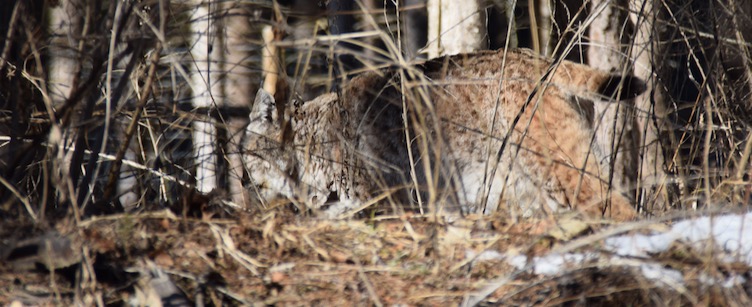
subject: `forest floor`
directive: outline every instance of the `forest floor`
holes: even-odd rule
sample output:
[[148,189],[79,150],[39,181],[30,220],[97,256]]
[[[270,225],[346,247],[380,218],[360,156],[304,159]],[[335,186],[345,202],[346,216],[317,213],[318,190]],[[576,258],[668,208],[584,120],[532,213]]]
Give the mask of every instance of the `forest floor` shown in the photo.
[[60,220],[53,229],[41,231],[30,222],[4,220],[0,229],[0,304],[5,306],[48,305],[139,305],[158,306],[225,305],[336,306],[577,305],[608,306],[663,305],[752,305],[750,265],[744,258],[728,261],[715,253],[684,241],[668,242],[666,250],[648,250],[642,256],[629,246],[614,247],[614,238],[629,236],[642,243],[649,234],[668,234],[676,221],[642,221],[617,225],[565,216],[541,220],[512,221],[499,214],[487,216],[441,217],[413,215],[387,216],[337,221],[302,216],[287,208],[252,214],[209,205],[182,217],[168,210],[97,216],[77,222],[71,216]]

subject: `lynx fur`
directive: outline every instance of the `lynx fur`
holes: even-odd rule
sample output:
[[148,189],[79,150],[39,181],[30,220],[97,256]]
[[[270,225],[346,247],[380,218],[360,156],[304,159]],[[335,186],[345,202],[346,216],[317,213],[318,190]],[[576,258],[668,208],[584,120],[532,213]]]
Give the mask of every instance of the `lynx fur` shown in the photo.
[[331,217],[355,210],[378,199],[390,198],[397,203],[425,203],[479,212],[503,210],[520,217],[542,215],[569,208],[591,217],[609,217],[620,221],[636,218],[636,212],[618,187],[610,190],[608,167],[599,163],[606,159],[594,143],[594,103],[623,103],[644,91],[644,83],[635,77],[614,75],[572,62],[554,63],[525,50],[498,50],[443,57],[408,68],[387,69],[361,74],[343,86],[341,91],[320,96],[310,101],[280,108],[268,93],[259,90],[251,114],[244,159],[249,171],[255,195],[264,202],[281,197],[300,202]]

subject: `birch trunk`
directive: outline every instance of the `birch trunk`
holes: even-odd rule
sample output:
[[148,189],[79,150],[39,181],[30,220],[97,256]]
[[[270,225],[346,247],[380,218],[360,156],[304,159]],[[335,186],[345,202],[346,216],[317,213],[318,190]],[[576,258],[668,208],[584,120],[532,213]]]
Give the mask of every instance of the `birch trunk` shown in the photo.
[[[602,154],[599,163],[605,164],[610,172],[609,177],[615,192],[628,195],[634,201],[638,164],[639,132],[634,116],[634,110],[629,104],[621,102],[617,104],[595,103],[596,120],[594,123],[595,127],[596,143]],[[629,17],[626,9],[628,5],[627,0],[608,1],[604,0],[593,0],[592,4],[593,12],[596,16],[589,27],[589,34],[591,42],[587,52],[590,66],[615,73],[632,74],[627,56],[630,37],[628,21]]]
[[[355,17],[350,13],[355,9],[354,0],[327,0],[326,5],[329,27],[329,34],[335,36],[354,32],[354,26],[356,22]],[[344,82],[347,78],[347,74],[354,69],[361,67],[361,65],[354,55],[347,52],[359,50],[362,48],[354,44],[338,41],[334,47],[333,68],[334,79]]]
[[427,38],[427,23],[426,0],[404,0],[402,9],[403,8],[407,10],[401,13],[402,23],[403,54],[408,61],[416,58],[420,55],[420,50],[426,46]]
[[656,24],[661,9],[659,3],[652,0],[630,0],[630,6],[631,18],[636,27],[635,37],[633,41],[631,53],[635,62],[634,71],[635,75],[645,80],[648,87],[644,94],[638,97],[635,101],[636,112],[641,115],[638,118],[640,131],[643,135],[641,142],[641,152],[642,160],[639,168],[638,185],[641,189],[640,206],[647,209],[653,208],[655,204],[667,205],[670,197],[666,186],[669,180],[661,140],[661,133],[669,131],[668,110],[666,103],[667,94],[662,86],[657,86],[659,84],[657,69],[663,63],[655,63],[655,59],[660,59],[664,50]]
[[552,32],[552,1],[546,0],[535,0],[533,5],[529,6],[530,10],[531,23],[533,28],[532,32],[534,36],[533,42],[535,51],[542,55],[549,57],[552,55],[552,48],[551,44]]
[[[191,88],[193,92],[193,106],[200,110],[208,110],[222,99],[220,76],[220,59],[222,54],[217,34],[217,28],[215,15],[218,2],[214,0],[194,0],[195,8],[191,17],[192,47],[190,51],[192,61],[191,66]],[[217,154],[216,150],[217,138],[216,129],[208,111],[202,116],[193,122],[193,141],[196,160],[196,171],[197,191],[207,193],[215,189],[218,183],[217,172]]]
[[[224,85],[225,103],[232,108],[248,107],[248,97],[252,97],[251,71],[247,62],[249,56],[247,39],[250,33],[249,15],[238,2],[229,2],[225,4],[227,15],[225,19],[225,34],[226,40],[224,70],[226,75]],[[229,190],[232,201],[239,205],[245,205],[247,200],[242,181],[244,168],[241,154],[242,150],[241,145],[244,131],[249,122],[248,116],[242,117],[233,116],[227,119],[228,145],[228,159],[229,163],[228,172],[228,177]]]
[[73,83],[76,78],[76,73],[79,69],[77,52],[79,41],[77,38],[81,33],[81,12],[83,4],[79,1],[75,0],[62,0],[50,8],[48,29],[50,36],[48,80],[48,91],[54,107],[58,107],[62,105],[69,96],[73,88]]
[[[79,0],[62,0],[49,8],[49,19],[47,27],[50,37],[50,45],[48,51],[49,61],[47,74],[47,90],[49,94],[49,104],[47,109],[51,116],[54,116],[53,110],[63,106],[69,97],[78,78],[77,74],[80,70],[80,64],[78,60],[79,38],[82,34],[82,27],[83,3]],[[55,122],[49,134],[49,142],[55,149],[52,169],[55,170],[52,181],[56,187],[57,195],[62,202],[69,199],[75,201],[75,183],[71,181],[70,171],[73,153],[71,149],[77,137],[76,131],[68,127],[61,127]]]
[[427,0],[428,20],[428,45],[427,50],[429,59],[445,55],[450,55],[487,49],[488,44],[485,11],[480,0],[457,1],[447,0]]

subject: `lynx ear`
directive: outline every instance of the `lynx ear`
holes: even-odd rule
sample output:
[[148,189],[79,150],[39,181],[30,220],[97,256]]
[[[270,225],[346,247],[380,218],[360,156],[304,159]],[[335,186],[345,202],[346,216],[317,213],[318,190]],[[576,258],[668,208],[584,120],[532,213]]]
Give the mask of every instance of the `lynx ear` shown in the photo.
[[257,92],[252,109],[250,113],[250,118],[251,122],[262,121],[271,122],[269,123],[277,122],[278,117],[276,109],[275,99],[271,94],[262,88]]
[[616,101],[634,99],[645,91],[647,87],[644,81],[637,77],[630,75],[625,76],[618,74],[608,75],[600,86],[597,92],[608,100]]

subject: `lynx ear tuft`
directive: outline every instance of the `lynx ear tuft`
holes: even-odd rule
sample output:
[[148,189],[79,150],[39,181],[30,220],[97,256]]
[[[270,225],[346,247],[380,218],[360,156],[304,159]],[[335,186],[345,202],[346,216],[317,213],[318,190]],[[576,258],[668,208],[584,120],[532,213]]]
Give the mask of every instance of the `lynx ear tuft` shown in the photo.
[[250,115],[250,121],[264,121],[271,122],[276,121],[277,115],[275,101],[274,97],[270,93],[263,89],[259,89],[256,95],[252,109]]
[[615,100],[613,101],[634,99],[645,91],[647,87],[644,81],[637,77],[630,75],[625,76],[616,74],[607,77],[605,81],[600,86],[597,93],[610,100]]

